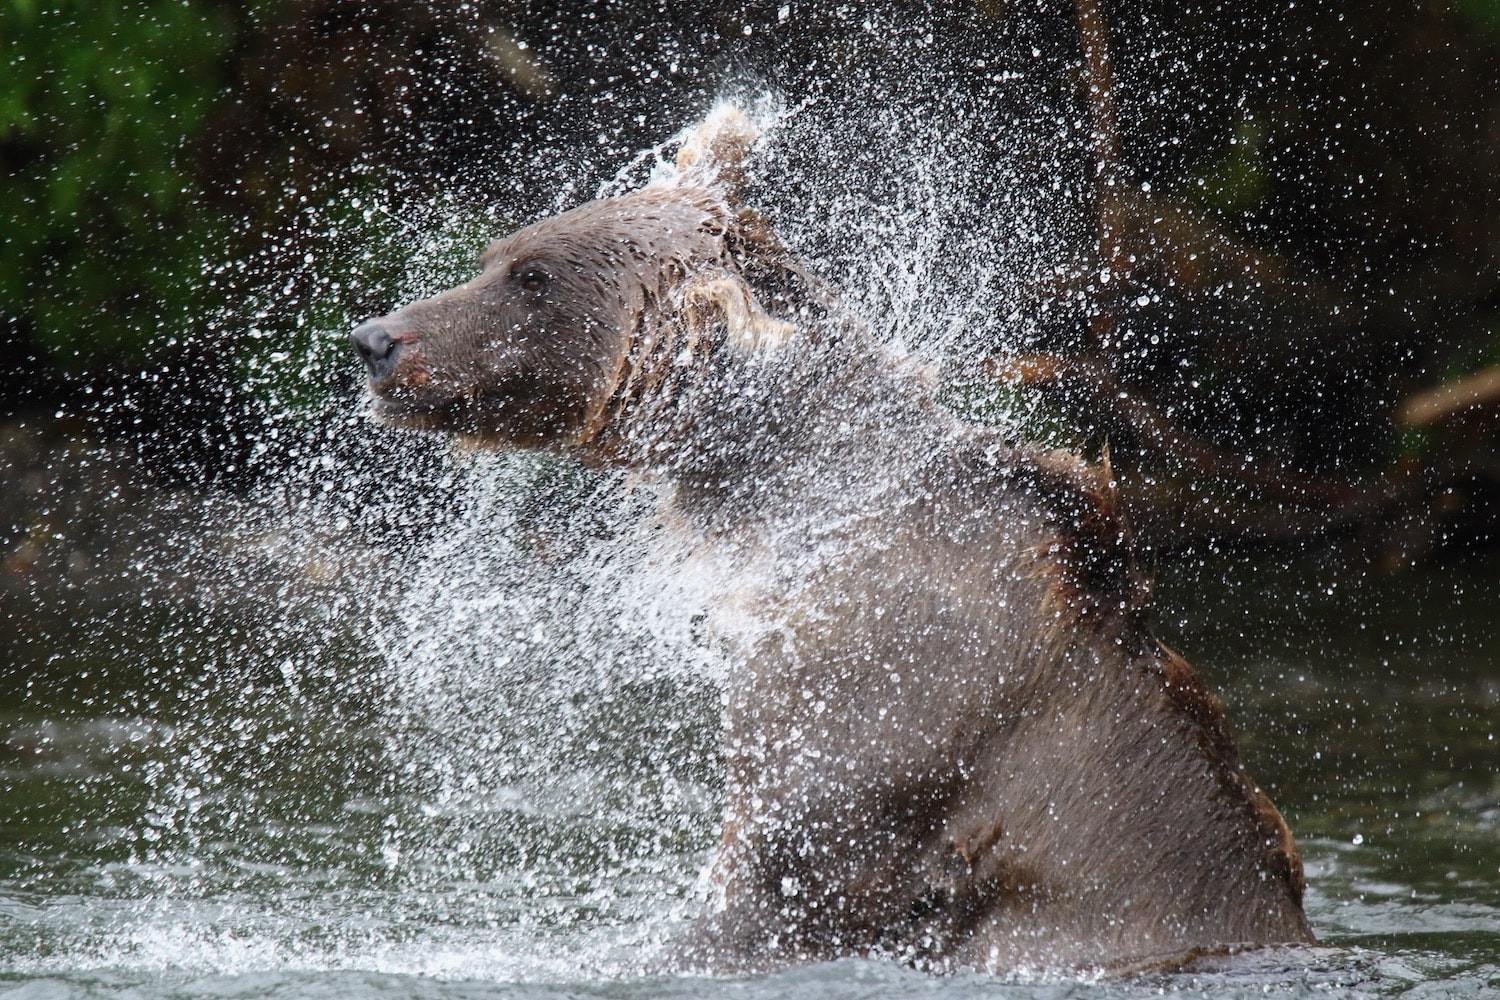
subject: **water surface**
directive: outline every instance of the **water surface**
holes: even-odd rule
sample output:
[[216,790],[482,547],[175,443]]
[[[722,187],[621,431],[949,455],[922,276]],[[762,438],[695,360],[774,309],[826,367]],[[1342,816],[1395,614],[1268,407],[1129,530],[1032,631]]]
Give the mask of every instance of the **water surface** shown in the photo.
[[433,502],[424,531],[373,536],[314,506],[274,531],[213,529],[232,500],[133,551],[166,564],[177,554],[199,569],[177,573],[129,559],[90,582],[12,578],[4,592],[6,670],[0,686],[0,988],[25,997],[782,997],[1269,995],[1481,995],[1500,986],[1500,752],[1496,745],[1497,566],[1481,557],[1392,576],[1367,576],[1329,552],[1288,562],[1265,556],[1172,564],[1163,570],[1161,629],[1226,699],[1248,763],[1287,815],[1307,858],[1309,916],[1326,949],[1245,959],[1226,967],[1117,983],[1038,978],[929,977],[880,962],[841,962],[728,981],[652,976],[650,961],[699,906],[717,816],[715,663],[693,636],[691,614],[648,573],[611,564],[620,542],[585,541],[564,554],[547,551],[548,505],[598,489],[531,462],[457,463],[456,503]]

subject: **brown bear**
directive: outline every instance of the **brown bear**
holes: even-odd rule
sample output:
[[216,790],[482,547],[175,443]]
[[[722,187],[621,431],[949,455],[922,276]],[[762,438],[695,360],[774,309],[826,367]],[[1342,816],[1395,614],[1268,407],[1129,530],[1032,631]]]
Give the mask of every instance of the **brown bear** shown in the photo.
[[1279,813],[1241,766],[1221,709],[1187,664],[1149,635],[1146,586],[1134,570],[1106,471],[1013,443],[942,410],[924,376],[892,358],[739,200],[740,163],[755,137],[742,115],[724,109],[687,141],[668,175],[628,195],[594,201],[490,244],[472,281],[362,325],[352,333],[379,419],[398,426],[447,432],[484,445],[548,450],[595,466],[637,470],[669,481],[676,527],[714,567],[719,635],[737,651],[726,687],[726,798],[710,908],[672,950],[677,968],[736,972],[848,956],[888,955],[928,969],[1129,971],[1174,966],[1200,954],[1310,940],[1299,855]]

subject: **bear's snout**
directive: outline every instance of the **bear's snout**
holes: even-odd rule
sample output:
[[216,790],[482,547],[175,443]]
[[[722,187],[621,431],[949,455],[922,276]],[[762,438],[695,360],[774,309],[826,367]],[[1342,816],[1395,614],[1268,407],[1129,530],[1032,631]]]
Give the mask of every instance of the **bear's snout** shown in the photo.
[[393,373],[400,350],[401,343],[382,320],[372,320],[364,323],[351,332],[350,339],[354,348],[364,362],[372,379],[385,379]]

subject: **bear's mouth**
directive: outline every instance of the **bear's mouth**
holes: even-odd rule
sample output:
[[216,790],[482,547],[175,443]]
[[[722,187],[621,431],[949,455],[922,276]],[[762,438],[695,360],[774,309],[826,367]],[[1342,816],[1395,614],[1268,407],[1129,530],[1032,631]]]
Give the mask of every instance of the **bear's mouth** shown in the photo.
[[493,447],[546,448],[566,439],[576,430],[588,407],[587,395],[577,389],[540,382],[532,372],[516,371],[492,377],[484,385],[443,379],[370,379],[367,383],[370,416],[381,424],[406,429],[454,434]]
[[407,386],[383,390],[371,389],[370,415],[380,423],[404,429],[454,434],[471,439],[510,444],[531,444],[538,435],[528,426],[527,410],[507,393],[483,392],[449,395],[414,392]]
[[418,398],[398,392],[371,392],[370,414],[379,422],[392,426],[420,430],[443,431],[464,430],[473,420],[471,402],[462,397],[442,398]]

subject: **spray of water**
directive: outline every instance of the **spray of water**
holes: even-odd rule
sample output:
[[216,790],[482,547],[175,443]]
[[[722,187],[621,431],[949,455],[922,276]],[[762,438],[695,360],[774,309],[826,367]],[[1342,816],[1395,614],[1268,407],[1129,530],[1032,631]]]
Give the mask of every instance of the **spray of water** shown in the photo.
[[[108,880],[113,903],[86,915],[52,913],[59,928],[32,956],[37,967],[61,967],[85,954],[106,965],[227,972],[275,968],[357,968],[493,979],[568,979],[640,969],[698,907],[718,816],[721,646],[701,628],[707,602],[719,594],[717,568],[667,540],[655,487],[535,457],[452,452],[443,443],[371,427],[352,391],[359,376],[343,342],[358,313],[314,307],[319,298],[372,275],[348,272],[373,234],[403,249],[406,270],[378,282],[388,307],[459,281],[486,237],[582,200],[637,187],[662,167],[665,145],[627,156],[586,136],[549,151],[526,185],[486,203],[456,197],[415,208],[364,184],[308,226],[342,253],[314,256],[267,299],[254,335],[281,346],[247,362],[244,380],[263,400],[264,423],[249,460],[278,468],[251,496],[214,500],[140,547],[139,559],[198,563],[177,597],[155,597],[171,622],[154,634],[176,653],[182,677],[142,679],[172,692],[171,729],[140,725],[104,758],[140,767],[118,826],[98,834],[108,864],[77,876]],[[1080,220],[1076,200],[1056,188],[1066,152],[1043,141],[1038,122],[1001,124],[972,108],[875,85],[857,108],[816,93],[794,101],[751,87],[731,96],[755,114],[763,134],[745,196],[893,351],[935,371],[959,370],[985,353],[1045,336],[1036,290],[1060,266]],[[307,303],[287,330],[286,301]],[[991,414],[1022,425],[1025,412]],[[997,93],[1014,81],[996,72]]]

